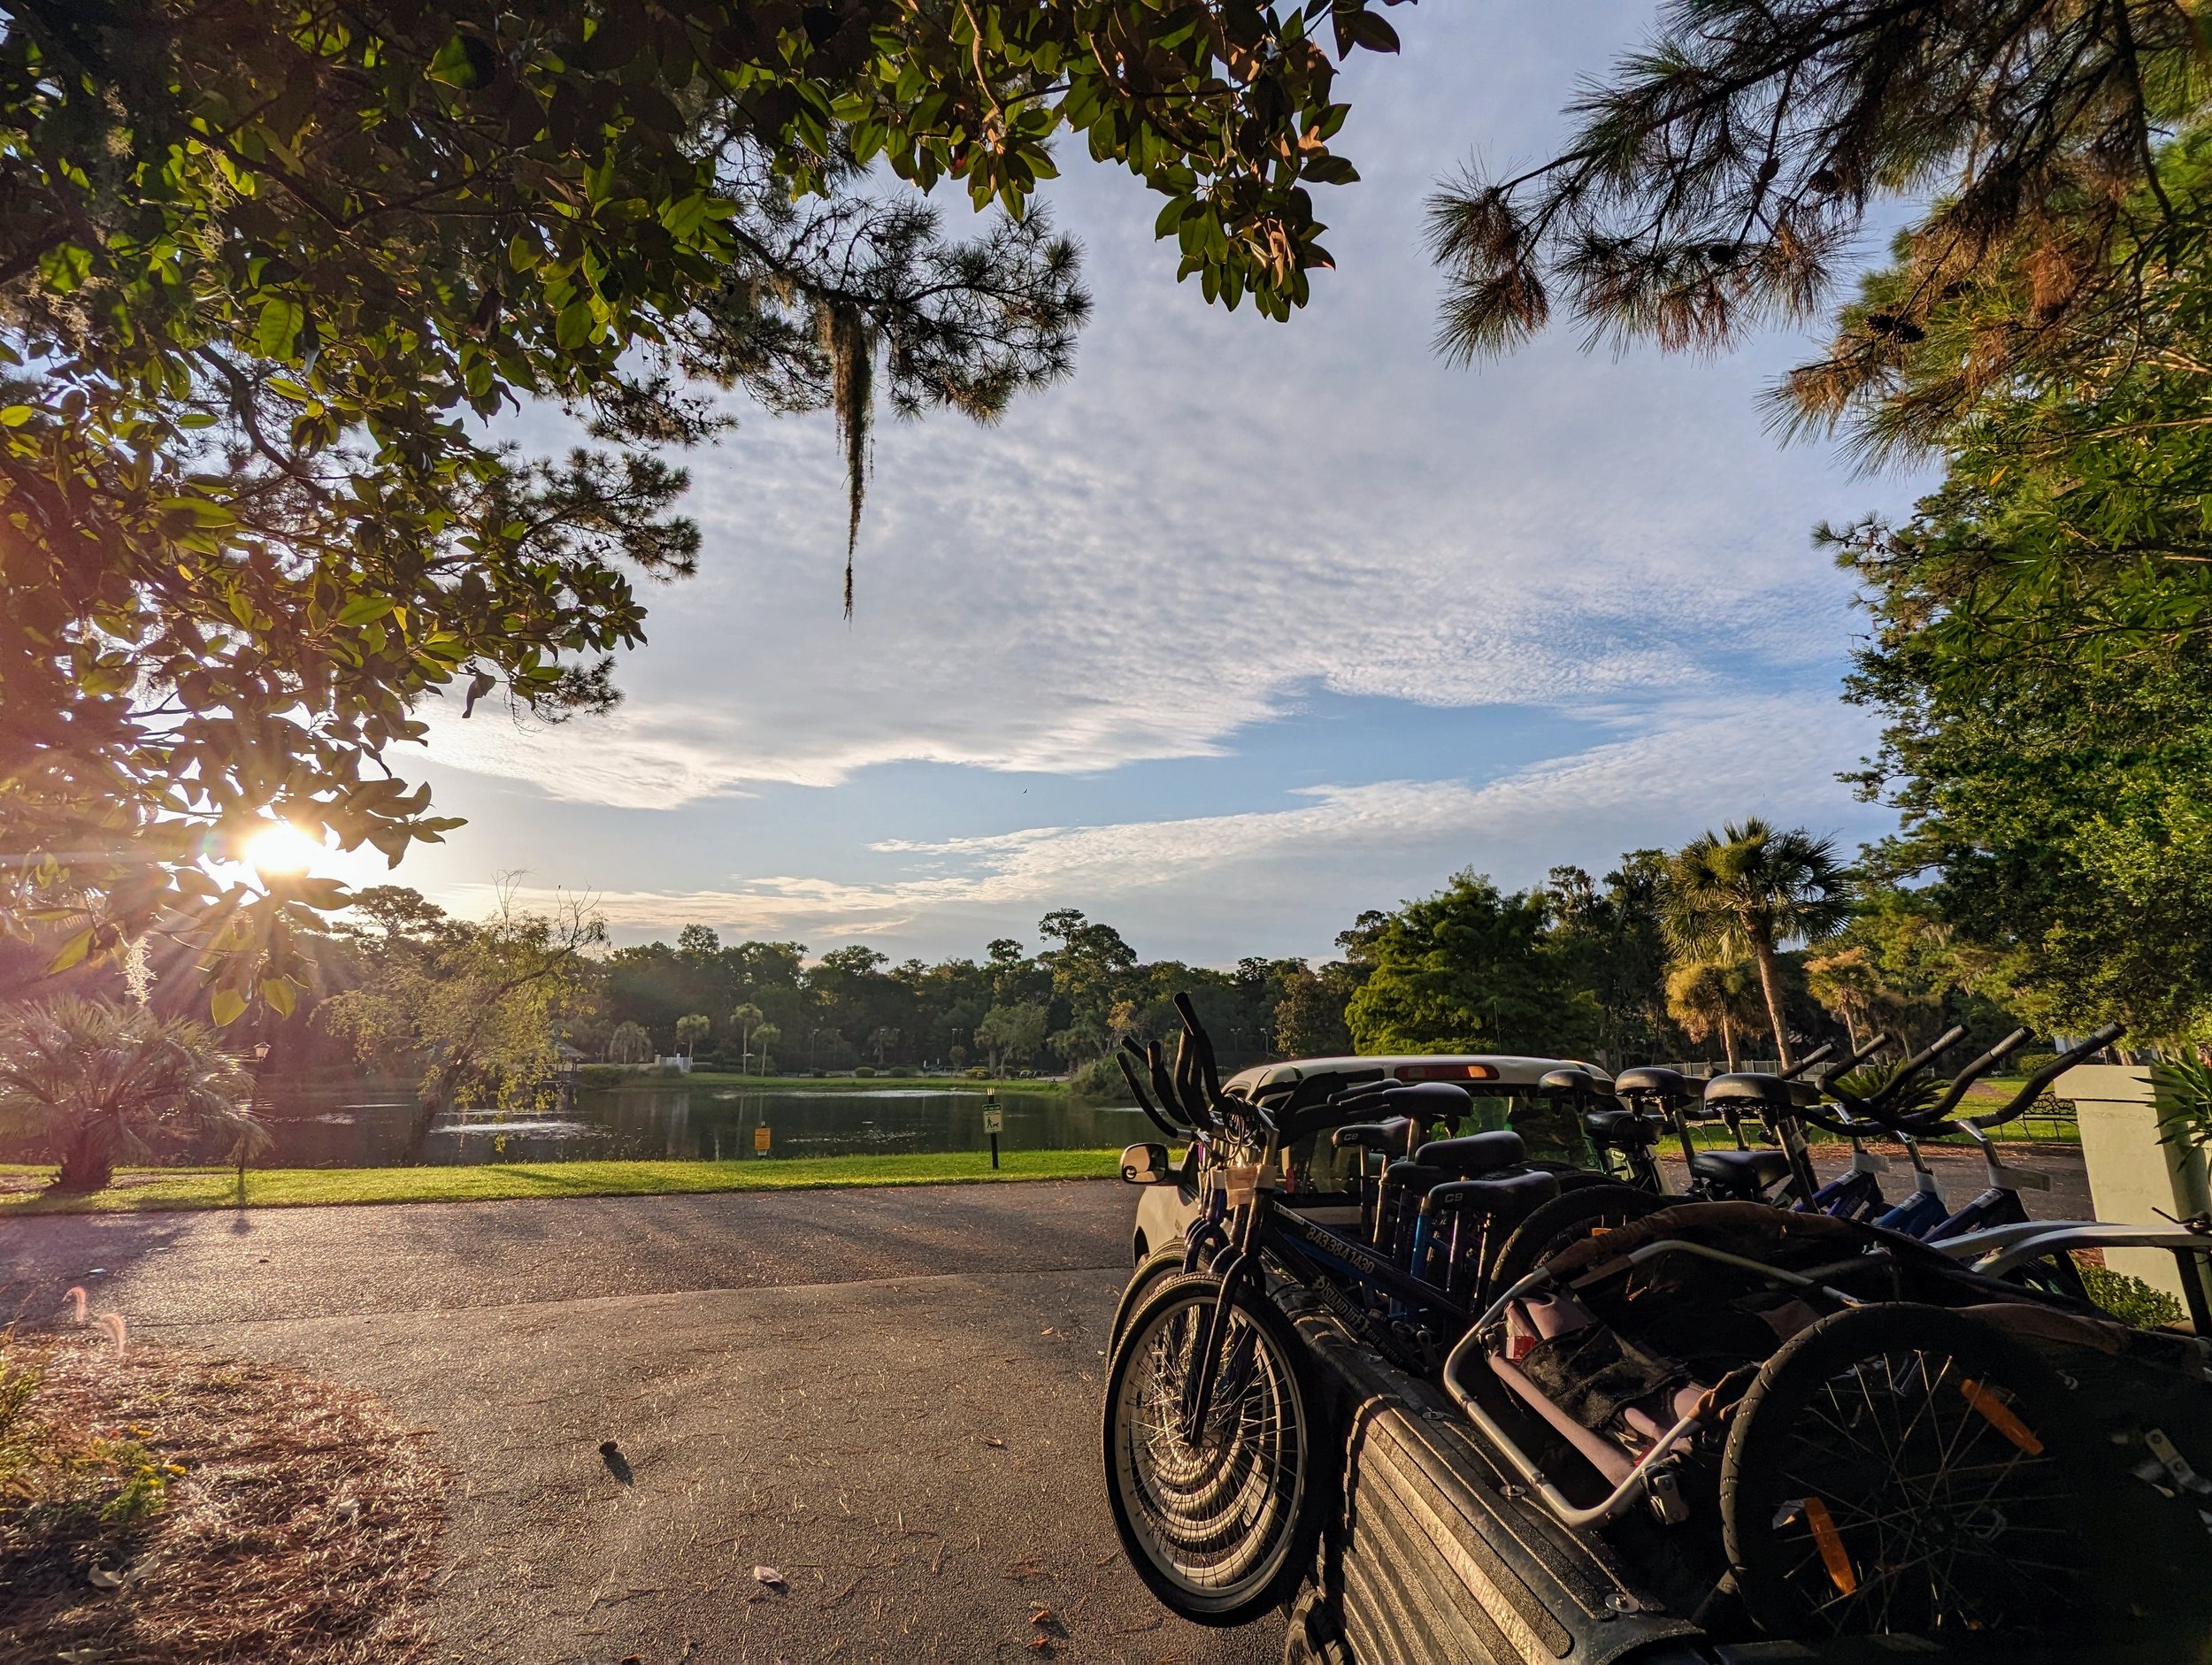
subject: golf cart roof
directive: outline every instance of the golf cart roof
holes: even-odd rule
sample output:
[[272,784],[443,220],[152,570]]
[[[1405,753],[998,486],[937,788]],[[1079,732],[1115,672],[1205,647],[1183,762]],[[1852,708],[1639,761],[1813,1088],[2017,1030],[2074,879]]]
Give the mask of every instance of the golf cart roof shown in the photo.
[[1295,1060],[1255,1066],[1237,1073],[1223,1085],[1225,1091],[1248,1096],[1321,1076],[1354,1080],[1387,1078],[1408,1081],[1447,1080],[1479,1091],[1483,1083],[1505,1087],[1535,1086],[1548,1070],[1571,1067],[1585,1070],[1602,1080],[1611,1080],[1608,1072],[1578,1060],[1493,1055],[1415,1055],[1341,1056]]

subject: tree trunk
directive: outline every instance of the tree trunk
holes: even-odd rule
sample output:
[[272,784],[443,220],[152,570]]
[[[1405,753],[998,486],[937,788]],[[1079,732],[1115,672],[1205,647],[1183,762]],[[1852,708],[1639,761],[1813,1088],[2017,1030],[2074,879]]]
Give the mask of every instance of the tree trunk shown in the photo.
[[49,1188],[55,1193],[83,1196],[106,1188],[113,1176],[112,1146],[97,1122],[88,1122],[75,1128],[62,1144],[59,1170]]
[[1789,1042],[1784,1014],[1778,960],[1774,948],[1762,938],[1755,937],[1753,944],[1755,959],[1781,1069],[1785,1073],[1792,1069],[1794,1062]]
[[1737,1072],[1739,1062],[1738,1051],[1732,1018],[1724,1012],[1719,1022],[1728,1073]]
[[1843,1009],[1841,1015],[1846,1024],[1848,1045],[1851,1052],[1855,1055],[1860,1046],[1858,1033],[1851,1008],[1847,1005]]

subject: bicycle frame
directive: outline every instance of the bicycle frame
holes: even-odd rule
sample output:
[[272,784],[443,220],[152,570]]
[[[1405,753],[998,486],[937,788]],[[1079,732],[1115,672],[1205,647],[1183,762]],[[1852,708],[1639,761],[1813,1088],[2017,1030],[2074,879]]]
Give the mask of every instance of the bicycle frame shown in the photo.
[[1275,1193],[1273,1177],[1281,1147],[1271,1135],[1259,1148],[1255,1163],[1223,1162],[1208,1167],[1201,1176],[1208,1194],[1208,1213],[1191,1231],[1185,1265],[1194,1269],[1207,1242],[1222,1245],[1210,1267],[1220,1290],[1195,1365],[1184,1385],[1183,1438],[1195,1445],[1206,1423],[1224,1361],[1229,1315],[1241,1285],[1263,1274],[1263,1257],[1273,1257],[1364,1341],[1406,1364],[1406,1349],[1345,1293],[1344,1285],[1368,1285],[1402,1307],[1437,1313],[1457,1324],[1466,1322],[1466,1309],[1434,1285],[1400,1270],[1371,1246],[1349,1239],[1298,1214]]

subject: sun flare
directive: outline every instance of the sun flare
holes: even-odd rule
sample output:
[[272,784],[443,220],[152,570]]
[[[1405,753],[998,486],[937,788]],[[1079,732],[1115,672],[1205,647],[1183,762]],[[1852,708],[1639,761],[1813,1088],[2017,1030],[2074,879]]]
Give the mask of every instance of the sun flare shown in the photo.
[[288,823],[275,823],[250,838],[243,851],[248,863],[261,874],[296,874],[306,872],[324,853],[323,846],[300,829]]

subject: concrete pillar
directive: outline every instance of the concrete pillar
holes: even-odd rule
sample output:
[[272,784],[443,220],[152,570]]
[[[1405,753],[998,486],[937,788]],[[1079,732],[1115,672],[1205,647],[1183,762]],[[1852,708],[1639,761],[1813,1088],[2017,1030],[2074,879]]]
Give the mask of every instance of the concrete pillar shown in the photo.
[[[2160,1143],[2160,1117],[2175,1107],[2161,1103],[2147,1066],[2083,1064],[2063,1073],[2052,1091],[2075,1104],[2096,1218],[2104,1222],[2158,1224],[2160,1212],[2181,1219],[2212,1209],[2212,1190],[2202,1148]],[[2112,1270],[2136,1277],[2179,1300],[2186,1300],[2180,1271],[2172,1255],[2154,1248],[2107,1250],[2106,1262]]]

